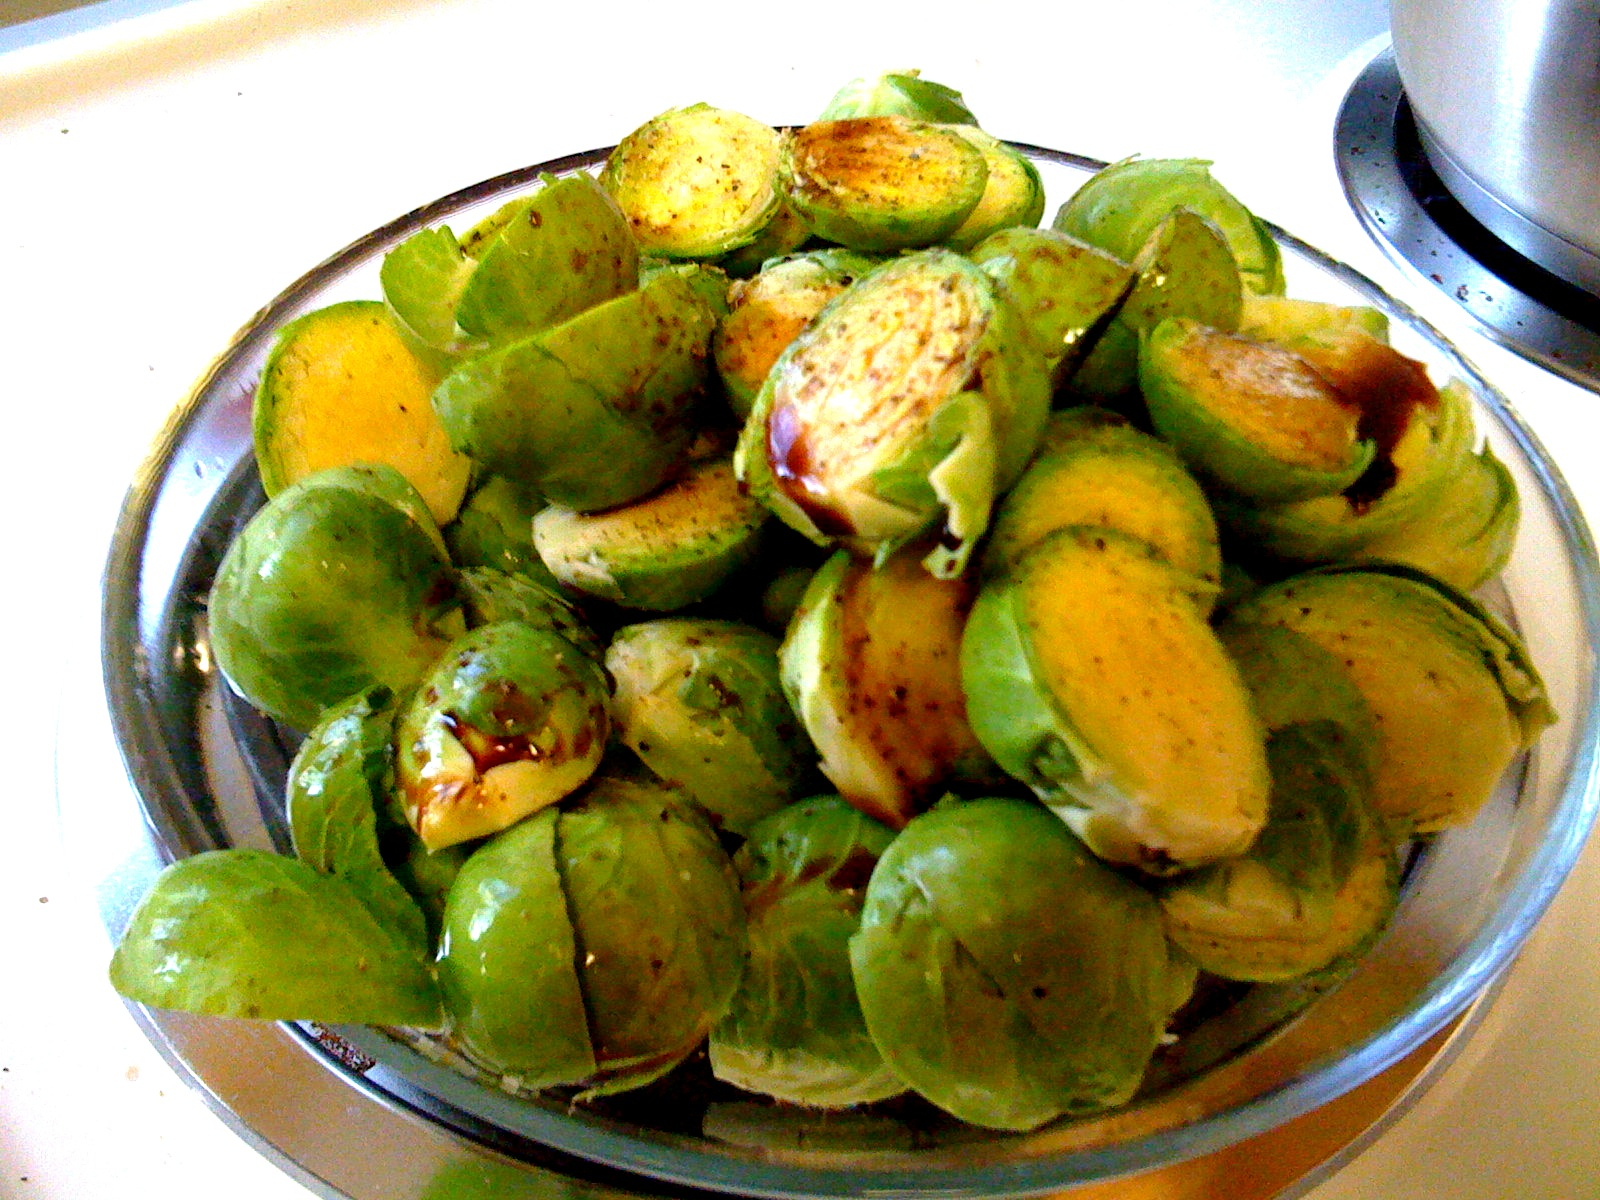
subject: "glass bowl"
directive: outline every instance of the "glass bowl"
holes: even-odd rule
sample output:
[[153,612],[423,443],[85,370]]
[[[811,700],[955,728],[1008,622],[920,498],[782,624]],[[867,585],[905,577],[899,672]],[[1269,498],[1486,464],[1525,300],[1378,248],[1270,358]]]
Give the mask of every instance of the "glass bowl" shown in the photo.
[[[1394,926],[1339,987],[1318,995],[1295,985],[1256,986],[1230,995],[1157,1060],[1145,1090],[1126,1108],[1016,1136],[982,1131],[947,1120],[918,1102],[891,1102],[854,1113],[822,1114],[767,1104],[714,1084],[702,1062],[692,1062],[661,1083],[589,1108],[559,1095],[520,1094],[512,1083],[479,1074],[439,1042],[391,1030],[296,1025],[284,1027],[369,1102],[449,1138],[484,1148],[500,1172],[561,1181],[571,1194],[726,1194],[770,1197],[1035,1195],[1191,1160],[1275,1129],[1372,1079],[1423,1046],[1478,998],[1515,955],[1573,864],[1597,812],[1595,653],[1600,616],[1595,549],[1573,498],[1545,451],[1508,403],[1433,327],[1356,272],[1278,229],[1291,296],[1378,307],[1389,315],[1395,347],[1473,389],[1478,427],[1515,476],[1523,501],[1523,524],[1508,568],[1483,598],[1520,629],[1561,719],[1511,769],[1480,818],[1412,850]],[[225,845],[288,849],[281,804],[292,740],[237,699],[219,679],[208,651],[203,600],[231,534],[263,502],[250,451],[253,386],[279,326],[337,300],[379,297],[378,269],[384,252],[420,228],[446,222],[462,230],[548,173],[593,169],[604,150],[528,167],[450,195],[371,233],[296,280],[244,328],[172,419],[131,488],[111,547],[103,600],[103,665],[114,732],[159,856],[168,860]],[[1039,167],[1054,205],[1102,163],[1042,148],[1024,147]]]

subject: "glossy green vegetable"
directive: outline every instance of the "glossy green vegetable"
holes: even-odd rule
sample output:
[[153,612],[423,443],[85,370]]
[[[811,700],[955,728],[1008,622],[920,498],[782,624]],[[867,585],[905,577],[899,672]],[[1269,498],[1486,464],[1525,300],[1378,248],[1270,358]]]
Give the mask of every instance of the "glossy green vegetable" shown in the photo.
[[599,659],[604,648],[598,635],[585,621],[573,603],[557,589],[553,575],[549,586],[519,574],[509,574],[487,566],[461,570],[457,581],[469,625],[473,627],[507,621],[512,621],[559,635],[592,658]]
[[989,1128],[1027,1131],[1063,1114],[1087,1113],[1131,1098],[1173,1012],[1190,995],[1195,969],[1168,948],[1158,904],[1147,891],[1097,862],[1059,820],[1035,803],[1007,798],[945,803],[914,820],[886,851],[870,879],[859,932],[849,942],[852,965],[865,1022],[887,1063],[919,1093],[964,1120]]
[[852,975],[847,943],[859,926],[864,893],[873,868],[894,835],[836,796],[818,796],[789,806],[757,823],[734,859],[748,921],[749,951],[741,984],[727,1014],[712,1031],[708,1047],[712,1069],[717,1078],[752,1091],[807,1106],[837,1108],[880,1100],[904,1091],[905,1084],[886,1066],[864,1023]]
[[539,557],[532,538],[532,518],[543,506],[543,501],[528,488],[501,477],[491,476],[471,492],[456,518],[443,532],[453,562],[461,568],[485,567],[524,577],[536,583],[554,587],[555,580]]
[[1043,216],[1046,200],[1043,184],[1037,168],[1026,155],[973,125],[956,124],[950,127],[981,151],[987,170],[984,190],[977,204],[962,222],[945,240],[953,248],[966,251],[997,231],[1015,227],[1035,228]]
[[417,680],[460,626],[453,598],[453,571],[434,539],[405,512],[368,491],[318,485],[314,477],[283,492],[256,515],[230,546],[217,572],[208,605],[211,648],[228,682],[256,707],[300,729],[309,729],[327,706],[376,683],[400,692]]
[[743,835],[762,818],[794,800],[811,781],[814,752],[786,700],[779,680],[778,639],[765,631],[731,621],[669,618],[626,626],[618,631],[605,655],[605,667],[613,682],[612,708],[617,735],[657,776],[686,790],[719,828]]
[[895,115],[927,122],[978,126],[978,121],[966,104],[960,92],[943,84],[921,78],[919,71],[911,70],[855,79],[840,88],[818,116],[819,122],[856,117]]

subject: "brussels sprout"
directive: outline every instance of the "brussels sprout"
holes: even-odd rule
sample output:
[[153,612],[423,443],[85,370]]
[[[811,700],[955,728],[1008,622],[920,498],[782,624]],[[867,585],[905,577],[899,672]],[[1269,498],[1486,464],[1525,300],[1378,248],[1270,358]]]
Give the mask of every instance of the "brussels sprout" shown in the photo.
[[1470,820],[1486,801],[1516,753],[1553,719],[1541,682],[1516,634],[1463,594],[1415,569],[1392,565],[1317,568],[1263,589],[1232,610],[1230,623],[1283,626],[1311,638],[1335,657],[1372,710],[1377,728],[1373,801],[1380,814],[1400,833],[1427,833]]
[[951,248],[966,251],[996,231],[1016,227],[1036,227],[1043,216],[1046,198],[1042,180],[1036,167],[1026,155],[974,126],[957,124],[950,127],[980,150],[984,156],[987,172],[984,191],[978,203],[945,241]]
[[1389,324],[1387,315],[1380,310],[1369,306],[1342,306],[1320,301],[1276,295],[1262,295],[1247,291],[1243,297],[1238,332],[1245,335],[1279,343],[1293,349],[1305,339],[1337,338],[1352,330],[1387,344]]
[[599,638],[570,601],[556,589],[553,576],[550,587],[520,575],[508,574],[486,566],[461,570],[457,582],[469,623],[473,627],[507,621],[512,621],[555,633],[592,658],[599,660],[605,650]]
[[380,844],[379,817],[387,808],[394,779],[394,728],[396,707],[392,693],[380,685],[330,707],[296,752],[288,773],[286,805],[296,857],[319,871],[343,878],[394,936],[412,944],[419,955],[427,955],[433,948],[421,910],[386,865]]
[[500,476],[489,476],[468,497],[454,521],[442,531],[453,562],[460,568],[488,567],[553,587],[556,581],[540,558],[532,540],[532,518],[543,506],[543,501],[527,487]]
[[924,560],[936,575],[959,575],[976,539],[985,531],[995,494],[1013,481],[1033,452],[1049,407],[1049,382],[1043,362],[1020,335],[1017,316],[980,269],[959,255],[935,249],[893,259],[860,279],[794,340],[770,372],[741,435],[734,461],[740,477],[783,521],[822,544],[835,539],[883,557],[942,519],[941,543]]
[[1056,530],[1076,525],[1116,529],[1144,541],[1170,564],[1212,589],[1220,585],[1221,557],[1215,520],[1203,491],[1167,444],[1134,428],[1115,413],[1089,406],[1054,412],[1046,426],[1041,451],[1000,505],[981,561],[987,577],[1008,571],[1035,545]]
[[470,478],[471,461],[455,451],[429,401],[437,376],[417,358],[381,302],[354,299],[308,313],[280,329],[252,401],[254,451],[265,490],[270,497],[320,470],[356,463],[392,465],[418,490],[437,524],[449,522],[461,504]]
[[1186,208],[1207,219],[1222,232],[1249,291],[1274,295],[1285,290],[1280,251],[1269,229],[1211,175],[1209,161],[1197,159],[1131,159],[1110,165],[1092,175],[1062,207],[1055,220],[1054,226],[1131,261],[1151,234],[1176,208]]
[[920,78],[920,71],[893,72],[853,80],[840,88],[816,119],[823,121],[860,117],[895,115],[926,122],[978,126],[978,121],[966,105],[961,93],[943,84]]
[[576,936],[579,969],[598,1072],[591,1095],[637,1087],[665,1073],[698,1047],[728,1008],[740,980],[746,949],[745,918],[735,873],[711,827],[682,793],[660,784],[603,776],[562,808],[557,835],[562,881]]
[[1282,505],[1260,506],[1221,494],[1212,497],[1219,521],[1234,533],[1241,545],[1285,561],[1309,564],[1348,559],[1361,555],[1369,542],[1431,521],[1434,507],[1448,491],[1452,477],[1471,456],[1474,434],[1469,390],[1457,381],[1435,391],[1424,375],[1411,388],[1391,390],[1370,430],[1377,447],[1376,459],[1364,476],[1342,493]]
[[769,263],[753,278],[733,286],[729,315],[719,324],[712,341],[713,360],[736,415],[747,417],[770,369],[787,346],[828,303],[874,266],[874,260],[849,250],[832,249],[798,255]]
[[630,504],[598,513],[581,513],[553,505],[540,512],[533,522],[534,541],[544,561],[559,581],[580,591],[638,609],[669,612],[710,596],[736,569],[753,559],[768,512],[738,485],[730,460],[718,459],[693,464],[679,479],[658,492]]
[[282,492],[254,516],[225,553],[209,597],[208,616],[212,652],[228,682],[256,708],[301,730],[311,729],[325,707],[377,683],[401,692],[421,676],[460,626],[450,564],[424,529],[403,511],[369,491],[320,485],[314,476]]
[[407,515],[427,536],[441,554],[448,555],[447,543],[424,498],[398,470],[387,464],[357,463],[323,469],[301,480],[300,485],[306,487],[332,487],[364,492],[388,503]]
[[475,265],[448,226],[421,229],[385,254],[380,270],[380,281],[386,306],[398,332],[417,356],[431,371],[442,376],[455,356],[466,348],[456,321],[456,306]]
[[1286,725],[1268,736],[1267,752],[1274,782],[1266,825],[1245,855],[1214,864],[1165,885],[1160,894],[1168,935],[1203,970],[1234,980],[1278,982],[1323,970],[1363,948],[1388,921],[1398,897],[1398,861],[1383,827],[1369,807],[1370,781],[1342,726],[1329,721]]
[[437,850],[429,850],[406,825],[403,829],[404,841],[400,847],[389,852],[387,861],[394,877],[413,899],[423,915],[431,945],[437,945],[442,934],[448,896],[462,867],[481,842],[460,843]]
[[1168,318],[1150,330],[1140,343],[1139,381],[1152,424],[1195,470],[1222,487],[1260,503],[1280,503],[1339,493],[1354,483],[1373,461],[1376,444],[1357,435],[1361,412],[1305,359],[1279,345],[1216,330],[1187,318]]
[[982,588],[961,642],[961,669],[972,730],[1003,769],[1032,788],[1101,857],[1160,874],[1240,853],[1251,843],[1265,819],[1269,782],[1261,728],[1242,679],[1193,598],[1191,578],[1161,561],[1142,543],[1111,530],[1071,527],[1043,539],[1010,573]]
[[[1342,730],[1345,747],[1368,777],[1376,769],[1379,732],[1377,720],[1364,695],[1335,653],[1308,635],[1283,626],[1258,624],[1228,615],[1216,624],[1217,632],[1250,691],[1258,718],[1269,733],[1292,726],[1309,725]],[[1324,732],[1318,736],[1331,741],[1334,735]]]
[[884,252],[931,246],[944,241],[960,227],[983,198],[989,170],[982,150],[954,129],[898,116],[869,116],[815,122],[783,136],[778,171],[788,201],[817,236],[857,250]]
[[902,552],[876,567],[841,550],[814,574],[780,649],[783,687],[820,757],[820,769],[845,799],[878,821],[897,829],[934,799],[951,779],[990,780],[997,775],[967,721],[957,650],[974,591],[969,581],[937,579],[921,569],[913,556]]
[[811,239],[811,231],[799,213],[784,199],[780,198],[779,206],[772,218],[753,241],[715,259],[714,265],[732,278],[739,279],[755,275],[772,259],[787,256],[800,250]]
[[1070,373],[1091,343],[1091,332],[1123,301],[1134,279],[1132,267],[1103,251],[1055,230],[1011,227],[992,234],[975,245],[968,255],[996,280],[1000,292],[1014,304],[1024,319],[1027,333],[1045,355],[1054,372]]
[[558,811],[549,807],[521,821],[478,848],[459,869],[447,895],[438,958],[438,974],[455,1039],[471,1058],[488,1068],[514,1076],[520,1085],[533,1088],[578,1082],[592,1076],[596,1066],[579,975],[579,949],[564,892],[557,840]]
[[1073,392],[1093,398],[1116,398],[1131,390],[1137,382],[1140,337],[1169,317],[1190,317],[1216,329],[1232,330],[1238,322],[1242,294],[1238,269],[1220,233],[1209,222],[1187,210],[1179,210],[1158,226],[1132,262],[1135,278],[1123,301],[1074,363],[1066,382]]
[[618,737],[658,776],[686,790],[719,827],[743,836],[758,819],[794,800],[808,780],[814,753],[787,703],[779,680],[778,639],[763,631],[731,621],[674,618],[629,625],[618,631],[605,655],[605,666],[614,683],[612,712]]
[[1030,1130],[1062,1114],[1079,1114],[1125,1102],[1133,1095],[1174,1011],[1187,999],[1195,980],[1195,969],[1169,950],[1158,904],[1148,892],[1097,862],[1059,821],[1030,801],[993,798],[943,804],[913,820],[882,856],[869,882],[860,929],[849,946],[860,1005],[873,1038],[888,1064],[920,1094],[965,1121],[995,1129]]
[[600,179],[615,198],[643,253],[669,258],[711,258],[755,240],[779,210],[776,176],[779,156],[779,135],[773,128],[745,115],[702,103],[662,113],[628,135],[611,151]]
[[534,333],[575,316],[593,306],[629,292],[638,285],[638,248],[616,203],[592,177],[581,172],[564,178],[543,175],[541,190],[507,205],[495,236],[475,249],[477,260],[459,296],[454,319],[468,335],[493,341]]
[[597,768],[609,731],[606,682],[597,663],[556,633],[511,621],[477,627],[450,645],[405,706],[397,723],[397,779],[407,821],[430,850],[489,835],[572,792]]
[[676,271],[656,274],[639,290],[597,306],[553,328],[477,356],[460,365],[442,381],[432,397],[453,443],[489,470],[529,487],[553,502],[585,511],[626,503],[660,486],[675,470],[692,433],[685,417],[708,377],[707,349],[716,318],[688,281]]
[[408,935],[398,934],[370,909],[347,878],[323,873],[301,860],[252,849],[206,851],[166,867],[135,910],[111,961],[110,981],[119,994],[137,1003],[216,1016],[399,1025],[435,1031],[444,1025],[439,993],[427,960]]
[[818,796],[792,805],[760,821],[734,858],[747,917],[749,950],[742,981],[727,1014],[712,1031],[709,1046],[710,1065],[717,1078],[755,1092],[814,1107],[839,1108],[883,1099],[906,1090],[904,1084],[884,1063],[863,1021],[851,970],[848,943],[858,928],[868,878],[895,835],[835,796]]

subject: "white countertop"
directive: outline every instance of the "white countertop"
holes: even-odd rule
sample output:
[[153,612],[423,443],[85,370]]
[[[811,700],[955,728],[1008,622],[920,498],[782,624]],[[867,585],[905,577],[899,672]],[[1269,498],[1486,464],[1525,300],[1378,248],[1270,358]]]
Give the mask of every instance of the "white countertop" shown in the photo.
[[[660,109],[704,99],[776,122],[804,121],[849,77],[908,65],[960,88],[987,128],[1003,136],[1102,157],[1170,153],[1211,156],[1224,180],[1261,213],[1389,284],[1447,329],[1516,402],[1554,451],[1591,514],[1600,513],[1600,483],[1588,465],[1600,442],[1600,398],[1563,386],[1474,336],[1444,302],[1402,279],[1364,238],[1338,192],[1328,147],[1334,108],[1344,85],[1382,42],[1382,3],[1131,0],[1093,8],[999,0],[980,6],[922,6],[913,22],[877,0],[821,0],[777,10],[729,2],[534,6],[512,0],[195,0],[108,28],[0,56],[0,320],[6,423],[0,484],[9,562],[5,607],[14,669],[0,709],[12,731],[7,866],[0,874],[0,908],[13,956],[0,977],[0,1196],[52,1200],[161,1196],[165,1200],[303,1200],[309,1193],[239,1140],[162,1061],[103,980],[108,946],[81,866],[57,829],[48,714],[60,700],[62,754],[74,755],[75,714],[96,706],[96,586],[121,494],[167,414],[250,314],[291,279],[370,228],[456,187],[535,161],[608,143]],[[1474,1039],[1423,1100],[1375,1145],[1312,1193],[1314,1200],[1564,1200],[1600,1194],[1600,1072],[1600,851],[1592,844]]]

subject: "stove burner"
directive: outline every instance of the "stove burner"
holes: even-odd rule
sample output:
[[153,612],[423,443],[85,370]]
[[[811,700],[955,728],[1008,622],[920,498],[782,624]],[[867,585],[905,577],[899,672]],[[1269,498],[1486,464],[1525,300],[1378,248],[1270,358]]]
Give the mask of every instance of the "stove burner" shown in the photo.
[[1391,257],[1458,301],[1502,345],[1592,391],[1600,392],[1600,298],[1571,284],[1517,252],[1479,223],[1444,187],[1425,156],[1409,104],[1404,97],[1392,49],[1385,49],[1363,70],[1344,99],[1335,127],[1335,156],[1347,197],[1369,234]]

